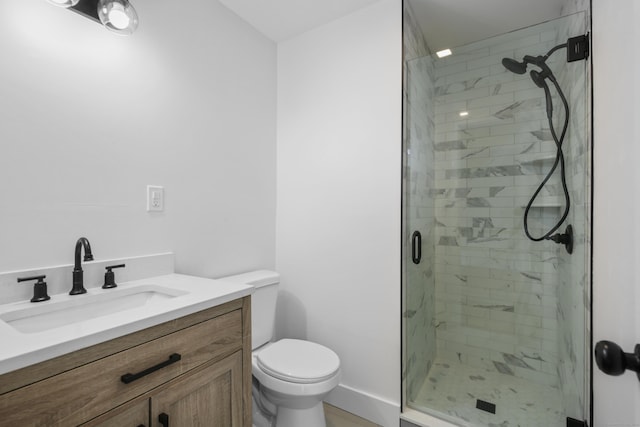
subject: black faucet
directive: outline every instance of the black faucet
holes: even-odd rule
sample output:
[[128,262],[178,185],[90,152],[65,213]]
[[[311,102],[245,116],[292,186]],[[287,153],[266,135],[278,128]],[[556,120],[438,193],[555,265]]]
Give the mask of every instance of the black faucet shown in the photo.
[[84,261],[90,261],[94,260],[91,250],[90,244],[87,238],[82,237],[77,240],[75,248],[75,262],[73,272],[73,285],[72,290],[68,293],[71,295],[83,294],[87,292],[83,285],[83,271],[81,267],[81,251],[84,246]]

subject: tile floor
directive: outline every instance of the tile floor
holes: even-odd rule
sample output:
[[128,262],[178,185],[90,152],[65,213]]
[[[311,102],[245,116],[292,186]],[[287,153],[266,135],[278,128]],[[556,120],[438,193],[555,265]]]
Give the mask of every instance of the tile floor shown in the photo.
[[327,427],[379,427],[378,425],[349,413],[331,405],[324,403]]
[[[562,399],[558,389],[534,384],[525,380],[493,371],[488,371],[437,358],[428,376],[415,401],[409,405],[415,409],[422,410],[449,420],[464,420],[469,426],[488,427],[529,427],[534,426],[563,427],[566,422],[562,415],[561,406]],[[475,408],[477,398],[497,405],[495,415]]]

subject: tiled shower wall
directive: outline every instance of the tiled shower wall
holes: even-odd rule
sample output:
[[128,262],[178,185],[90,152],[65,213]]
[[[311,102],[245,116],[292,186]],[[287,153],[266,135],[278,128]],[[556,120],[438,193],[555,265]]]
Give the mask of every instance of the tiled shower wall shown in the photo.
[[[591,156],[591,137],[587,125],[590,115],[590,107],[588,85],[590,68],[585,60],[566,65],[557,75],[559,83],[565,89],[571,110],[566,156],[568,185],[571,189],[572,205],[568,220],[574,229],[574,251],[572,255],[561,252],[562,262],[559,267],[560,284],[558,290],[559,356],[558,376],[564,401],[565,415],[578,419],[586,419],[590,401],[589,385],[590,331],[590,273],[591,243],[589,230],[591,229],[591,176],[590,172]],[[562,14],[574,14],[571,18],[564,20],[559,28],[557,43],[564,43],[567,38],[588,33],[587,14],[589,7],[589,0],[572,0],[566,2]]]
[[[434,161],[434,111],[433,63],[421,31],[417,26],[409,3],[405,1],[404,20],[404,34],[405,78],[404,97],[403,184],[405,201],[403,237],[405,245],[403,264],[404,277],[403,296],[404,303],[403,320],[406,337],[405,341],[403,374],[405,401],[413,401],[425,380],[436,355],[435,320],[434,228],[435,222],[433,197],[430,192],[435,184],[433,167]],[[422,233],[422,261],[415,265],[411,259],[411,237],[414,231]]]
[[[435,62],[435,185],[432,191],[435,202],[436,224],[436,242],[435,268],[438,356],[552,386],[558,386],[561,330],[558,325],[561,271],[572,267],[574,259],[563,256],[564,248],[549,242],[531,243],[524,234],[522,224],[524,207],[553,162],[555,147],[546,117],[543,90],[535,86],[527,74],[517,75],[507,71],[501,64],[501,58],[545,54],[559,39],[558,21],[554,21],[457,48],[452,57]],[[558,178],[555,174],[536,201],[530,215],[531,234],[539,235],[561,215],[564,204]],[[555,71],[565,60],[562,54],[557,54],[548,62]],[[584,272],[584,260],[580,259],[579,271]],[[565,145],[577,145],[581,141],[566,141]],[[570,151],[587,149],[566,147],[567,156]],[[464,110],[469,116],[459,116]]]
[[[500,63],[501,58],[543,54],[569,37],[587,32],[585,13],[574,13],[588,10],[588,0],[568,0],[562,13],[575,15],[456,49],[454,57],[434,61],[409,8],[405,8],[405,122],[404,153],[405,223],[404,292],[405,352],[403,378],[409,403],[413,400],[436,357],[451,359],[562,389],[566,415],[580,419],[588,407],[588,357],[590,350],[588,324],[590,300],[589,276],[590,182],[590,135],[588,131],[587,66],[585,62],[566,64],[563,50],[548,60],[571,104],[570,126],[564,145],[572,207],[567,221],[576,231],[573,256],[568,255],[563,248],[550,242],[532,243],[523,235],[522,222],[524,207],[553,161],[555,150],[545,113],[543,91],[535,86],[527,75],[520,76],[507,72]],[[541,225],[553,225],[565,206],[557,174],[542,192],[530,214],[530,226],[534,235],[542,234]],[[420,230],[423,237],[423,258],[420,265],[411,264],[410,240],[413,230]],[[561,103],[554,99],[557,126],[561,125]],[[470,114],[465,118],[459,117],[462,110]]]

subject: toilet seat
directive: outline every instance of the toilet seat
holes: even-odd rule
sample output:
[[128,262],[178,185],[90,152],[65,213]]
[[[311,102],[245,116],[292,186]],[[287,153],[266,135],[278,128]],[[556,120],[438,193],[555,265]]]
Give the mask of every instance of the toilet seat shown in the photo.
[[320,382],[330,379],[338,372],[340,365],[340,360],[335,352],[319,344],[307,341],[291,339],[283,339],[272,344],[258,353],[256,360],[258,365],[263,372],[280,380],[300,384],[311,384]]

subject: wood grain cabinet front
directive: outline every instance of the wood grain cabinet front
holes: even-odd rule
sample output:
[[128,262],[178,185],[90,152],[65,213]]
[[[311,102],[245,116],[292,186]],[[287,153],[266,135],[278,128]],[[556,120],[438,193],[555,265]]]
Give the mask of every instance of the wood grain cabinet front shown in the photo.
[[149,398],[136,399],[106,413],[87,423],[82,424],[82,427],[151,427],[149,409]]
[[240,386],[242,378],[242,352],[240,351],[217,362],[210,362],[189,373],[179,377],[135,400],[110,411],[82,425],[82,427],[123,427],[158,426],[167,427],[172,426],[209,427],[243,427],[242,398],[242,390]]
[[[250,307],[250,296],[209,310],[209,317],[202,312],[143,331],[114,340],[114,349],[123,347],[117,340],[125,340],[134,344],[120,351],[99,357],[100,353],[108,353],[109,345],[100,344],[102,350],[96,352],[96,359],[0,394],[0,426],[98,426],[102,427],[177,426],[213,426],[238,427],[251,424]],[[34,366],[22,370],[26,379],[46,375],[42,367]],[[69,357],[76,361],[77,355],[72,354],[60,357],[58,362],[65,366],[70,366]],[[19,372],[0,376],[0,384],[5,377],[12,383],[20,383],[15,377]],[[29,369],[40,370],[34,374]]]
[[242,427],[242,401],[241,390],[236,385],[241,380],[242,358],[240,353],[236,353],[219,362],[210,364],[191,376],[177,379],[160,390],[151,399],[151,417],[163,425],[160,421],[164,420],[166,427],[172,426],[215,427]]

